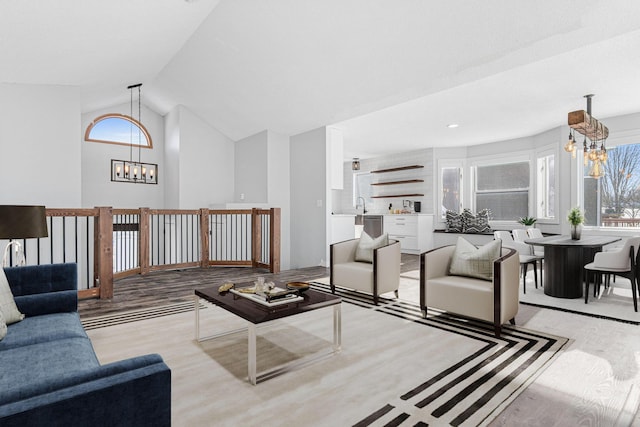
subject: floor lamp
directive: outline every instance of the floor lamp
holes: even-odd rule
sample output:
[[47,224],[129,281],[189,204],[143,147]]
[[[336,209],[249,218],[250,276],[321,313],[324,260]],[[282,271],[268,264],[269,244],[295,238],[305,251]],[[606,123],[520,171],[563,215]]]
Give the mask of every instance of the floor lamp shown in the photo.
[[10,249],[13,245],[17,264],[18,265],[25,265],[26,261],[22,245],[19,241],[11,239],[20,239],[48,237],[48,230],[46,220],[46,213],[45,206],[5,205],[0,205],[0,240],[5,239],[11,240],[4,250],[4,254],[2,262],[2,267],[7,267]]

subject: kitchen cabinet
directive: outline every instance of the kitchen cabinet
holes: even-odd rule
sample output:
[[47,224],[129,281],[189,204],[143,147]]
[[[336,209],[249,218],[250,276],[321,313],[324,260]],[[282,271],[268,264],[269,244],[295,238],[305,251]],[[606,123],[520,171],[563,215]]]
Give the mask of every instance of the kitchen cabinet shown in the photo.
[[401,252],[406,253],[419,254],[429,249],[433,248],[433,215],[421,214],[390,214],[384,216],[384,223],[383,228],[384,232],[388,234],[390,239],[398,240],[401,245]]

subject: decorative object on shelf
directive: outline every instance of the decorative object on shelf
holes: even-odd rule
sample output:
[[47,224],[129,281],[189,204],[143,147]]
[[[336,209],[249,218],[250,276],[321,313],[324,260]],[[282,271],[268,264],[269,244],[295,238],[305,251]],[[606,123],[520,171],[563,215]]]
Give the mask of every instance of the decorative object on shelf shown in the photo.
[[606,140],[609,134],[608,128],[598,120],[591,116],[591,98],[595,95],[589,94],[584,96],[587,100],[587,111],[581,110],[568,113],[568,125],[571,128],[568,141],[563,148],[576,159],[577,143],[577,139],[576,132],[584,136],[583,143],[583,161],[585,167],[591,164],[591,168],[588,175],[599,180],[604,174],[604,166],[607,160]]
[[[133,135],[134,124],[130,123],[130,153],[129,160],[121,160],[111,159],[111,181],[116,182],[124,182],[144,184],[158,184],[158,165],[151,163],[145,163],[141,161],[141,129],[135,125],[138,133],[137,137],[138,155],[138,160],[133,160],[134,133]],[[133,89],[138,89],[138,116],[137,121],[141,124],[141,89],[142,83],[127,86],[130,92],[130,116],[133,120],[133,110],[134,106]]]
[[[48,229],[46,221],[46,211],[44,206],[4,205],[0,205],[0,239],[22,239],[48,237]],[[5,248],[2,264],[3,267],[8,266],[8,258],[12,245],[14,248],[16,265],[25,265],[26,261],[22,245],[18,240],[11,240]]]
[[581,236],[581,231],[582,223],[584,222],[585,218],[583,213],[579,207],[575,207],[570,210],[568,214],[567,219],[571,226],[571,240],[580,240]]
[[535,217],[521,217],[520,219],[519,217],[518,223],[519,223],[525,226],[534,226],[537,220]]
[[355,171],[360,170],[360,163],[359,158],[353,158],[352,163],[352,170]]

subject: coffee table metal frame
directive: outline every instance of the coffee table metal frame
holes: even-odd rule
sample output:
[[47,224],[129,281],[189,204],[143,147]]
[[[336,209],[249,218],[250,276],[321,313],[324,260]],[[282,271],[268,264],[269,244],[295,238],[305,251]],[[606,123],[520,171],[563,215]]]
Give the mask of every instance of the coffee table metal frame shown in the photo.
[[[198,342],[209,340],[248,330],[248,380],[253,385],[318,360],[341,352],[341,298],[334,295],[326,294],[312,290],[305,292],[305,300],[272,307],[267,307],[238,295],[231,293],[220,294],[216,288],[207,288],[203,289],[196,289],[194,298],[195,304],[195,337]],[[326,307],[333,307],[333,344],[330,351],[322,351],[270,369],[263,372],[257,373],[257,351],[256,347],[257,333],[257,325],[270,322],[279,319]],[[200,336],[200,302],[201,298],[247,321],[247,327],[223,332],[204,337]]]

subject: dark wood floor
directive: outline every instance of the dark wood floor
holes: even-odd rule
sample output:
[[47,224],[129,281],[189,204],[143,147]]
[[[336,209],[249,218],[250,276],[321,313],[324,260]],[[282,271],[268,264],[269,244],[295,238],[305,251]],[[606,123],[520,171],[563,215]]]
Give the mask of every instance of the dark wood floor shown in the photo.
[[[268,281],[285,283],[292,281],[309,281],[329,276],[329,269],[321,266],[283,271],[278,274],[272,274],[267,270],[242,267],[218,267],[206,269],[195,268],[171,271],[152,272],[143,276],[138,275],[114,281],[114,298],[109,300],[91,299],[79,301],[79,313],[84,318],[165,305],[174,303],[192,301],[194,289],[209,286],[218,286],[227,281],[235,283],[250,282],[254,281],[256,277],[263,276]],[[415,255],[402,254],[402,272],[419,269],[419,257]]]

